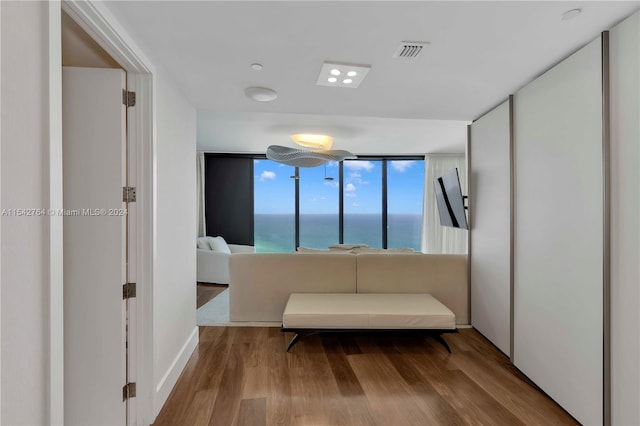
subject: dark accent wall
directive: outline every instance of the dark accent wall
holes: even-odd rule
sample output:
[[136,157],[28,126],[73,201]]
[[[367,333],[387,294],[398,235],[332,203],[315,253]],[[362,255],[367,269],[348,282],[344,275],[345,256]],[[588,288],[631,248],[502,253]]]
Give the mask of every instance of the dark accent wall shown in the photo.
[[253,194],[253,158],[243,157],[232,157],[224,155],[205,154],[205,212],[208,236],[221,236],[229,243],[233,244],[254,245],[254,217]]

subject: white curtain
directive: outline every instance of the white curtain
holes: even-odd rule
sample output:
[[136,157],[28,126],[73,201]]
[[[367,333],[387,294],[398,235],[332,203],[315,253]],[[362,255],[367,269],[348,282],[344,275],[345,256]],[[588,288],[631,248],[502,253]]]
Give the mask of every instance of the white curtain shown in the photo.
[[198,214],[197,229],[197,233],[198,237],[202,236],[206,236],[205,207],[205,179],[204,172],[205,174],[204,161],[204,153],[197,153],[196,163],[197,181],[197,210]]
[[425,159],[425,178],[422,232],[421,250],[426,253],[467,254],[467,230],[441,226],[436,201],[433,180],[451,170],[457,167],[463,195],[467,195],[467,175],[465,154],[426,154]]

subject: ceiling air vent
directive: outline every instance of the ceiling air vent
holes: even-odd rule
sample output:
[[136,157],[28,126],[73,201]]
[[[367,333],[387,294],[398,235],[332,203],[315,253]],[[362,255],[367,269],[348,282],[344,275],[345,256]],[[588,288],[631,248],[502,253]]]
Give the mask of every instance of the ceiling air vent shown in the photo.
[[429,42],[411,42],[403,41],[398,47],[392,57],[395,58],[413,59],[419,56],[423,50],[423,48],[430,44]]

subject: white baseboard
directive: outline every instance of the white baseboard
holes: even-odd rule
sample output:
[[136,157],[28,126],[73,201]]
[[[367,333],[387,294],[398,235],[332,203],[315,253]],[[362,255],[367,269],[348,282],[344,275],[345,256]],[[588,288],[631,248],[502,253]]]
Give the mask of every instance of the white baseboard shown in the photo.
[[196,326],[191,334],[166,372],[159,381],[155,389],[153,401],[153,418],[156,418],[183,370],[196,347],[199,340],[199,328]]

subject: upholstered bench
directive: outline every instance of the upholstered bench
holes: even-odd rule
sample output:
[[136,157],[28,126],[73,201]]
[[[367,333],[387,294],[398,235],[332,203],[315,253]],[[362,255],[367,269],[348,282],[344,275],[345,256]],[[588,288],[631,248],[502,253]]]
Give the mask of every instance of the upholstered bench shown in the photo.
[[303,337],[322,332],[361,331],[421,331],[432,335],[450,352],[450,348],[440,334],[457,331],[455,316],[451,310],[429,294],[406,293],[402,294],[389,293],[385,294],[377,293],[291,293],[283,314],[282,331],[295,333],[287,348],[287,352]]

